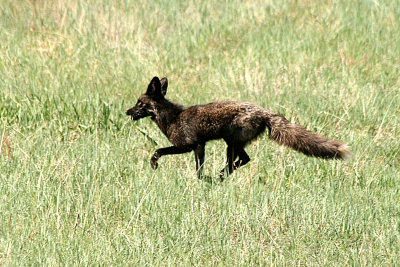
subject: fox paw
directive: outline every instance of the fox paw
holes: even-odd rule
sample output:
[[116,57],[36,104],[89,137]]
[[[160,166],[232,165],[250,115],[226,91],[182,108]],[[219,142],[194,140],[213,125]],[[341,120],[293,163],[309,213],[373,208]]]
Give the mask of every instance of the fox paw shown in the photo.
[[157,157],[153,156],[150,161],[151,166],[153,170],[156,170],[158,168]]

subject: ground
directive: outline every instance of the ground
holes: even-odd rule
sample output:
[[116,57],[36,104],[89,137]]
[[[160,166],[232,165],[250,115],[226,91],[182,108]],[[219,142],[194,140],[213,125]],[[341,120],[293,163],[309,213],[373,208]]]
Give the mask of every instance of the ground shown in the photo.
[[[0,265],[89,265],[102,264],[125,265],[219,265],[390,265],[399,262],[400,238],[400,77],[400,5],[394,1],[144,1],[43,1],[18,1],[2,0],[0,7]],[[186,105],[192,105],[225,100],[248,101],[272,110],[322,135],[348,143],[353,153],[352,160],[345,162],[310,158],[275,144],[265,134],[247,148],[252,161],[220,184],[197,180],[194,170],[194,156],[190,154],[163,157],[156,172],[151,169],[149,161],[156,148],[170,145],[150,118],[133,123],[123,112],[134,104],[153,76],[169,78],[168,98]],[[205,174],[215,179],[225,160],[225,143],[216,141],[206,146]]]

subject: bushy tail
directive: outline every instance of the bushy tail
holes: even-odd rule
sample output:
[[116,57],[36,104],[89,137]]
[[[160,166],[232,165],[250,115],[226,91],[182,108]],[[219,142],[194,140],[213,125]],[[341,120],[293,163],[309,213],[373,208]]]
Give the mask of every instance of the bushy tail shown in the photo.
[[349,158],[351,154],[347,145],[337,141],[327,139],[307,130],[298,124],[292,123],[282,116],[275,114],[270,114],[267,119],[270,132],[270,138],[278,143],[286,146],[310,156],[325,158],[329,159],[330,158],[345,159]]

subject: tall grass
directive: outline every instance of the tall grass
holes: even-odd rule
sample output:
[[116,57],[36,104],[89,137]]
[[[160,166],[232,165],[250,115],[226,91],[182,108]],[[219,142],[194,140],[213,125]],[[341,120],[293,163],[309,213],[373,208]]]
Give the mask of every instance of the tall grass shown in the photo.
[[[0,265],[201,265],[393,265],[399,262],[400,238],[400,78],[400,4],[396,1],[107,1],[46,1],[42,0],[20,1],[0,0]],[[351,162],[326,161],[307,157],[272,143],[264,136],[247,148],[252,161],[221,184],[212,184],[196,179],[193,154],[162,157],[158,171],[150,169],[149,158],[156,148],[169,145],[168,141],[151,121],[146,119],[133,123],[124,114],[155,75],[169,77],[168,99],[188,105],[224,100],[250,101],[275,111],[319,134],[346,142],[351,146],[354,156]],[[224,164],[224,143],[214,142],[206,146],[205,172],[214,178]]]

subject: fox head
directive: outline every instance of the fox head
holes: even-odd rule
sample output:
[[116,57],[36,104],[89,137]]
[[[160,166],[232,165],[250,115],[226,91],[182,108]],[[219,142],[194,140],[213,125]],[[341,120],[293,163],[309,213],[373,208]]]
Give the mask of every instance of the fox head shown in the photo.
[[126,111],[126,114],[130,116],[132,120],[137,120],[146,117],[151,116],[153,121],[156,117],[158,108],[165,99],[164,97],[166,93],[168,85],[168,81],[166,77],[162,78],[161,81],[158,77],[154,77],[149,84],[146,92],[140,96],[135,105]]

